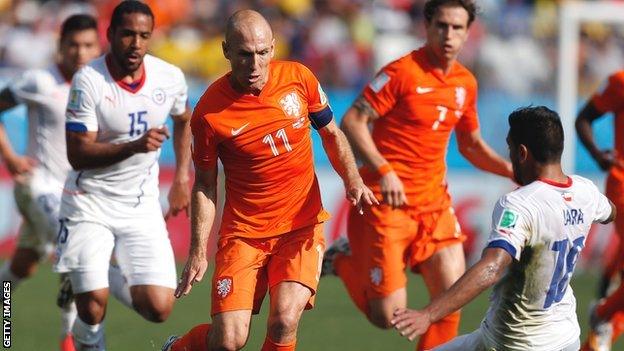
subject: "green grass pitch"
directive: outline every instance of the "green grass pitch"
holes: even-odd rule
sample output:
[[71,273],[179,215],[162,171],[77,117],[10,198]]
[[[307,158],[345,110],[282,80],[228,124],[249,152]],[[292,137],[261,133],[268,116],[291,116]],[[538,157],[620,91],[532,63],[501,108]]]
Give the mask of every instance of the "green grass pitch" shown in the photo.
[[[381,350],[415,350],[415,344],[400,338],[395,331],[378,329],[370,325],[349,300],[341,281],[335,277],[322,278],[315,309],[304,313],[299,329],[298,350],[308,351]],[[207,275],[203,282],[196,285],[189,296],[178,301],[170,318],[163,324],[149,323],[111,298],[106,319],[107,349],[112,351],[159,350],[164,340],[171,334],[182,334],[194,325],[208,321],[210,306],[210,279]],[[12,293],[12,351],[57,350],[60,324],[58,310],[54,303],[58,282],[58,276],[51,272],[51,265],[44,265],[33,278],[25,282]],[[587,331],[587,305],[594,295],[597,279],[588,273],[576,277],[572,284],[577,298],[579,319],[584,335]],[[487,294],[483,294],[464,309],[460,331],[466,333],[476,329],[487,308]],[[265,300],[262,313],[253,317],[250,337],[244,350],[259,350],[265,334],[267,300]],[[426,302],[426,291],[419,277],[411,276],[409,288],[410,307],[420,307]],[[614,350],[624,350],[624,341],[614,345]]]

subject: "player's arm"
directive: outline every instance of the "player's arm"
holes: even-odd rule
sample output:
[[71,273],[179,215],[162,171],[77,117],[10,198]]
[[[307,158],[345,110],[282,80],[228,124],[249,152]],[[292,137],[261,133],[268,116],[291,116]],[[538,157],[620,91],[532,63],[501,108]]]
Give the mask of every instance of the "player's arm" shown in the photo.
[[158,150],[164,141],[169,137],[169,133],[166,127],[152,128],[147,131],[138,139],[129,142],[116,144],[97,141],[97,132],[91,131],[76,131],[75,123],[74,126],[68,126],[66,132],[67,154],[69,162],[75,170],[79,170],[106,167],[126,159],[137,153],[145,153]]
[[189,172],[191,153],[191,149],[190,145],[191,135],[190,121],[191,115],[190,110],[187,108],[186,112],[180,115],[172,116],[173,122],[173,145],[176,161],[176,169],[173,183],[168,195],[169,209],[164,219],[167,219],[171,216],[176,216],[178,212],[185,210],[188,217],[188,208],[190,200],[189,181]]
[[578,115],[575,122],[576,131],[582,143],[586,148],[602,170],[608,170],[614,163],[616,159],[612,150],[601,150],[595,142],[593,134],[592,122],[604,115],[595,106],[591,99],[583,108]]
[[318,130],[320,137],[321,137],[324,149],[333,167],[342,179],[344,183],[347,194],[347,198],[353,206],[359,206],[361,211],[361,205],[364,203],[370,205],[378,203],[370,189],[364,185],[363,181],[358,172],[353,153],[345,135],[338,127],[332,118],[329,122]]
[[341,127],[355,151],[360,157],[367,167],[380,173],[380,182],[383,199],[387,204],[396,208],[408,203],[402,183],[387,161],[376,147],[369,129],[369,124],[379,117],[377,112],[363,96],[360,96],[347,111],[341,122]]
[[178,298],[189,293],[194,283],[201,281],[206,271],[207,265],[207,246],[209,235],[215,219],[216,211],[217,166],[207,170],[203,170],[196,167],[195,180],[191,196],[191,242],[189,252],[189,256],[178,285],[174,295]]
[[[9,172],[14,176],[30,172],[36,163],[36,161],[26,156],[21,156],[15,153],[15,152],[11,145],[3,123],[0,123],[0,156],[4,162]],[[7,87],[0,92],[0,114],[18,105],[18,103],[15,99],[12,92]]]
[[422,335],[429,327],[433,323],[438,321],[447,315],[463,307],[477,296],[500,280],[513,258],[508,252],[501,248],[486,248],[483,252],[481,259],[473,266],[447,290],[433,300],[423,310],[397,309],[391,322],[401,335],[406,337],[410,340],[414,340],[418,335]]
[[456,135],[458,144],[458,148],[461,154],[472,164],[479,169],[506,177],[512,178],[513,173],[511,164],[493,150],[485,141],[482,137],[479,130],[467,131],[456,129]]

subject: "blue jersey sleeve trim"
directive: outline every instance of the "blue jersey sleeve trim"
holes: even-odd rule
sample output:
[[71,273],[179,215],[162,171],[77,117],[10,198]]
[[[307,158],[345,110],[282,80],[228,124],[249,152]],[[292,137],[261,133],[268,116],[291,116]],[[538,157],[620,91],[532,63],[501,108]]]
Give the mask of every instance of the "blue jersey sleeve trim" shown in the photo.
[[77,122],[66,122],[66,131],[77,132],[86,132],[88,131],[87,127],[83,123]]
[[329,105],[324,108],[324,109],[317,112],[310,113],[309,118],[314,129],[318,130],[330,123],[333,118],[333,113]]
[[516,257],[516,248],[514,247],[508,242],[504,240],[497,240],[490,242],[487,246],[487,248],[500,248],[506,251],[515,259]]

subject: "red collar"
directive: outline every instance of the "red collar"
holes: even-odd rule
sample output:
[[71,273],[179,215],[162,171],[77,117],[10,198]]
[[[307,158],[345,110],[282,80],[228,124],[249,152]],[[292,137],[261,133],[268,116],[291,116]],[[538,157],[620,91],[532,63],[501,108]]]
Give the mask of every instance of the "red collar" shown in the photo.
[[107,68],[110,74],[118,85],[123,89],[132,93],[138,92],[143,86],[146,80],[145,67],[144,63],[140,66],[141,72],[141,76],[138,80],[128,83],[119,78],[115,76],[112,62],[112,58],[109,53],[105,58]]
[[571,177],[567,176],[567,181],[564,183],[554,181],[549,179],[543,178],[538,178],[538,180],[545,183],[556,187],[565,188],[569,188],[572,184],[573,182]]

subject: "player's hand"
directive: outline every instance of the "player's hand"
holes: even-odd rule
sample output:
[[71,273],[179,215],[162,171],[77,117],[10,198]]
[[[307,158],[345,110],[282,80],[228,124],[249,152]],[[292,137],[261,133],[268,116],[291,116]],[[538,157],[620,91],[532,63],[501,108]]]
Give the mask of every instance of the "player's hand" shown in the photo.
[[177,299],[188,294],[191,290],[194,283],[201,281],[207,269],[208,264],[205,252],[205,249],[203,252],[190,254],[174,294]]
[[398,309],[394,312],[394,316],[391,323],[400,334],[411,341],[415,340],[416,337],[425,333],[431,324],[430,316],[423,311],[404,309]]
[[5,163],[7,168],[10,173],[14,178],[28,173],[31,173],[33,169],[37,164],[36,160],[27,156],[14,155],[5,159]]
[[170,134],[166,126],[162,126],[157,128],[152,128],[148,130],[138,139],[134,141],[135,152],[140,153],[145,153],[155,151],[159,149],[162,145],[164,141],[170,137]]
[[364,204],[371,206],[374,204],[378,206],[379,202],[375,197],[373,193],[363,182],[362,178],[358,176],[357,179],[352,180],[345,184],[346,190],[346,195],[347,199],[351,204],[352,206],[357,207],[360,214],[363,214],[363,208]]
[[612,166],[624,167],[624,163],[619,158],[615,150],[608,149],[606,150],[601,150],[597,155],[593,155],[600,168],[605,171],[608,171]]
[[380,182],[381,192],[383,196],[383,200],[385,203],[393,208],[398,208],[404,205],[408,204],[407,198],[404,189],[402,182],[394,171],[391,171],[381,177]]
[[169,209],[165,215],[165,220],[167,220],[172,216],[176,216],[179,212],[184,211],[188,219],[189,216],[190,204],[190,191],[189,184],[188,180],[174,180],[168,194]]

